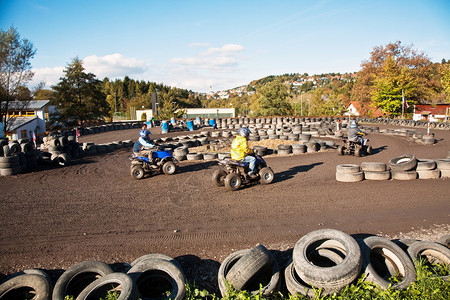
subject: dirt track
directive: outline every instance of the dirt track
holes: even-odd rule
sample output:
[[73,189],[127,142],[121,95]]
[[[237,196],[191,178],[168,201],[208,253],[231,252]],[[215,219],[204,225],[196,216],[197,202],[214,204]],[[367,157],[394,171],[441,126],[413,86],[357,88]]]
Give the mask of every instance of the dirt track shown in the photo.
[[[359,164],[363,161],[387,162],[394,156],[411,152],[418,158],[445,158],[450,148],[450,131],[433,130],[438,141],[435,145],[421,145],[403,137],[380,134],[370,134],[370,142],[376,153],[368,157],[338,156],[335,150],[284,157],[269,157],[265,160],[277,174],[274,183],[267,186],[256,185],[233,192],[213,186],[210,175],[217,166],[215,162],[182,162],[180,171],[173,176],[161,175],[136,181],[129,176],[131,148],[121,149],[104,155],[90,156],[70,166],[0,178],[2,208],[0,212],[0,272],[6,274],[32,267],[50,270],[67,268],[80,261],[96,259],[109,263],[129,262],[142,255],[150,253],[164,253],[187,263],[217,267],[227,255],[237,250],[248,248],[260,243],[269,249],[285,251],[292,248],[302,235],[319,228],[335,228],[351,234],[377,234],[392,237],[419,237],[433,239],[444,233],[450,233],[450,179],[399,181],[365,181],[354,183],[342,183],[335,180],[336,164],[349,163]],[[136,140],[137,128],[83,136],[81,142],[101,143],[130,139]],[[170,133],[175,136],[188,133]]]

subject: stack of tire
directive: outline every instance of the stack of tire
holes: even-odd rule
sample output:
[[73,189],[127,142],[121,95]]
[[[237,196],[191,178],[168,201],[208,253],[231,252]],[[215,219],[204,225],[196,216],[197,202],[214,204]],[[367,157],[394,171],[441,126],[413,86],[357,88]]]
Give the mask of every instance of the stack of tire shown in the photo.
[[36,170],[37,166],[37,152],[34,147],[33,144],[26,139],[23,139],[19,141],[9,141],[6,139],[0,139],[0,176],[5,176],[14,175],[28,171]]
[[290,154],[292,150],[292,146],[291,145],[281,144],[277,146],[278,150],[277,154],[278,153],[280,155],[288,155]]
[[450,150],[449,152],[449,157],[448,155],[446,159],[440,159],[436,160],[436,164],[438,169],[439,169],[441,174],[441,178],[450,178]]
[[359,165],[353,164],[340,164],[336,166],[336,180],[340,182],[355,182],[362,181],[364,178],[364,174]]
[[72,159],[77,159],[81,158],[82,154],[80,144],[76,140],[74,136],[65,137],[67,136],[51,135],[43,139],[44,143],[43,148],[47,148],[48,154],[43,156],[50,156],[50,161],[54,164],[60,165],[64,166],[69,164]]
[[174,157],[179,161],[182,161],[187,159],[187,156],[189,152],[189,150],[187,146],[181,146],[176,148],[175,148],[173,152]]
[[391,172],[387,169],[387,165],[385,163],[377,162],[362,162],[361,167],[362,170],[364,174],[364,179],[369,180],[389,180],[391,176]]
[[399,180],[412,180],[417,178],[417,173],[416,168],[417,164],[417,160],[415,156],[411,154],[406,154],[398,156],[393,158],[389,161],[389,165],[391,170],[392,179]]

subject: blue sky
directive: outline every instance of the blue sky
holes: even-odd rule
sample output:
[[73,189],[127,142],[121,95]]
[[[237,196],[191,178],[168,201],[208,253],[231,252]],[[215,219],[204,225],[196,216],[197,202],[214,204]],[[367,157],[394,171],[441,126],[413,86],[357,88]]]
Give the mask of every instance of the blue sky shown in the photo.
[[159,83],[200,92],[224,90],[247,84],[252,80],[271,75],[280,75],[286,73],[300,73],[317,74],[335,72],[343,73],[359,71],[362,61],[370,58],[370,53],[375,46],[383,46],[391,42],[399,41],[425,53],[433,62],[439,62],[444,58],[450,60],[450,1],[416,1],[376,0],[304,1],[273,0],[245,1],[170,0],[164,1],[64,0],[0,0],[0,26],[4,31],[11,25],[17,28],[22,37],[30,40],[38,51],[31,61],[35,75],[31,86],[37,82],[44,80],[47,87],[56,84],[63,75],[63,70],[76,56],[83,60],[86,71],[94,73],[100,80],[107,76],[111,79],[122,78],[127,75],[131,78]]

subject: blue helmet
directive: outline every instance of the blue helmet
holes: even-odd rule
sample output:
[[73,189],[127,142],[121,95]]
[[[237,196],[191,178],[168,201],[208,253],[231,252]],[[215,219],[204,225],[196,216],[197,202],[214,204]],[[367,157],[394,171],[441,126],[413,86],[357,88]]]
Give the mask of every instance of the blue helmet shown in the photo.
[[139,132],[139,136],[145,138],[149,135],[151,135],[151,132],[147,130],[144,129]]
[[247,138],[250,134],[251,133],[250,129],[249,129],[246,127],[241,127],[238,131],[238,133],[239,135],[244,137]]

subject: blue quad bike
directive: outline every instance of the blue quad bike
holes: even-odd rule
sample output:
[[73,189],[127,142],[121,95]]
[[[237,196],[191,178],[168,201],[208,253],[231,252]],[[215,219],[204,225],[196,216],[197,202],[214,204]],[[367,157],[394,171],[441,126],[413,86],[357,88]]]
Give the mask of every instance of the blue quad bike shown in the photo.
[[177,166],[178,162],[169,151],[165,151],[160,148],[151,153],[151,158],[144,156],[133,156],[130,158],[131,162],[131,177],[136,180],[140,180],[147,174],[151,174],[157,171],[162,172],[167,175],[173,175],[177,170]]
[[255,172],[255,176],[248,176],[249,168],[247,162],[240,162],[229,159],[217,160],[220,168],[213,173],[212,178],[213,183],[218,186],[223,186],[232,191],[238,190],[242,184],[256,183],[265,184],[270,184],[274,178],[274,173],[272,169],[268,167],[264,159],[260,156],[256,154]]

